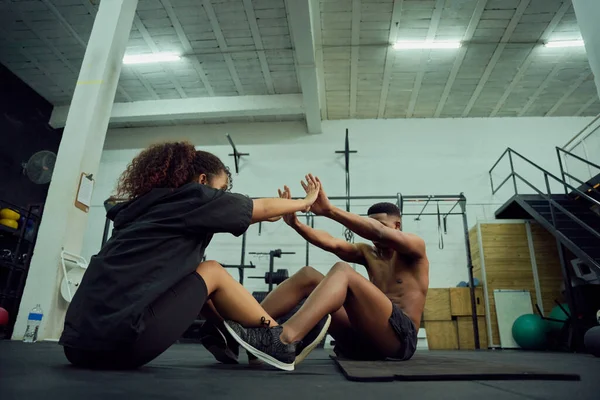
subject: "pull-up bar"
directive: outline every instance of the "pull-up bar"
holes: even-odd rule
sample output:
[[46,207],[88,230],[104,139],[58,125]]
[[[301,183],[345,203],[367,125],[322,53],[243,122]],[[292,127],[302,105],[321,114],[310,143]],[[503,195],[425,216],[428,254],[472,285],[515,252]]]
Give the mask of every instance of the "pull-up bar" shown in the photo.
[[423,195],[419,196],[411,195],[402,195],[402,199],[409,202],[432,201],[456,201],[465,200],[465,198],[460,195]]
[[423,213],[425,210],[425,209],[431,200],[432,199],[428,198],[423,207],[421,211],[417,216],[415,219],[415,221],[420,221],[420,218]]

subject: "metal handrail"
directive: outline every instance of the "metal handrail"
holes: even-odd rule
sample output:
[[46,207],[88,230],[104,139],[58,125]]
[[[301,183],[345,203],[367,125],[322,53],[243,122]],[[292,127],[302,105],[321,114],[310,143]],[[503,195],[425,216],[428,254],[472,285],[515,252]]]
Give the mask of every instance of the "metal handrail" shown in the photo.
[[[507,152],[513,153],[520,157],[525,161],[532,165],[556,181],[562,184],[577,193],[585,199],[591,202],[600,206],[600,202],[593,198],[589,196],[574,186],[564,181],[555,175],[550,172],[546,171],[546,170],[509,147],[503,154]],[[492,194],[496,194],[500,188],[500,186],[493,190],[493,182],[492,184]],[[489,173],[491,178],[492,169],[490,169]],[[514,170],[510,172],[513,174]],[[505,180],[503,184],[507,181]]]
[[505,155],[507,153],[512,150],[509,146],[501,155],[491,168],[490,168],[489,172],[490,176],[492,172],[494,168],[495,168]]
[[[503,156],[508,152],[509,154],[513,153],[518,156],[525,161],[556,181],[571,189],[573,191],[579,194],[580,196],[593,203],[600,206],[600,202],[587,195],[587,194],[578,189],[544,169],[535,163],[531,161],[519,153],[510,148],[507,148],[500,158],[489,171],[490,179],[492,182],[492,194],[495,194],[501,187],[500,185],[495,189],[493,188],[492,171],[498,163]],[[514,169],[511,168],[511,174],[514,174]],[[505,180],[502,185],[507,181]]]
[[555,147],[558,153],[562,152],[576,159],[585,163],[598,169],[600,169],[600,165],[598,165],[571,152],[559,147]]
[[[580,136],[591,126],[597,121],[600,119],[600,114],[599,114],[589,123],[574,136],[562,147],[563,149],[567,147],[568,146]],[[600,125],[596,127],[583,138],[580,141],[580,143],[593,133],[600,128]]]
[[[560,232],[560,229],[557,227],[554,209],[555,208],[564,214],[595,237],[600,238],[600,234],[563,207],[551,197],[551,191],[548,179],[550,177],[567,187],[580,194],[580,196],[593,203],[600,205],[600,203],[586,194],[559,178],[510,148],[507,148],[489,171],[490,178],[493,194],[497,193],[504,184],[512,177],[515,187],[515,193],[517,193],[516,178],[522,181],[543,197],[547,201],[550,208],[552,225]],[[513,153],[542,172],[544,176],[548,193],[544,193],[519,174],[514,171],[514,166],[512,162],[512,155]],[[496,188],[494,188],[492,172],[499,162],[508,153],[510,160],[511,174]]]
[[[571,157],[586,164],[591,179],[593,175],[590,166],[600,170],[600,166],[570,152],[560,148],[556,146],[556,151],[560,169],[562,180],[566,182],[565,176],[569,176],[570,178],[575,180],[579,183],[587,184],[583,182],[569,173],[565,172],[565,169],[563,165],[563,159],[561,156],[561,152],[562,152]],[[564,186],[565,194],[569,194],[566,186]],[[591,189],[598,192],[595,188],[588,184]],[[566,164],[567,158],[565,157],[564,161]],[[584,152],[585,150],[585,144],[584,146]]]
[[[545,194],[534,186],[528,181],[519,174],[517,173],[512,173],[518,178],[537,192],[546,200],[575,222],[594,236],[600,239],[600,233],[597,232],[582,221],[569,211],[562,206],[557,202],[546,194]],[[555,228],[558,229],[560,232],[560,228]]]
[[588,183],[583,181],[576,177],[566,172],[564,172],[564,175],[567,176],[578,183],[582,185],[588,186],[588,193],[591,189],[592,191],[600,193],[600,190],[597,189]]

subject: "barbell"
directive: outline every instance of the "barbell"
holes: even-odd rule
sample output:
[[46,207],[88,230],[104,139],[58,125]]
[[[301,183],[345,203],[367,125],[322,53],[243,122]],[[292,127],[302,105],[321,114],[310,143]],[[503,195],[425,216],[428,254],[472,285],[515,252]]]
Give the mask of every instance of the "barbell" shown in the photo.
[[264,278],[265,283],[269,283],[270,281],[274,284],[279,284],[286,280],[289,276],[288,270],[286,269],[278,269],[277,271],[273,272],[266,272],[264,276],[265,277],[259,276],[252,276],[248,278],[253,279],[262,279]]

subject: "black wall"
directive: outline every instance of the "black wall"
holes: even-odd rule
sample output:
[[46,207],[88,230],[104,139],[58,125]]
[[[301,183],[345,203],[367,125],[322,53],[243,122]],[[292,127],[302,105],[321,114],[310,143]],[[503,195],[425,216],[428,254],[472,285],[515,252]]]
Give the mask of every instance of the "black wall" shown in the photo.
[[31,204],[45,202],[49,184],[41,185],[35,184],[22,174],[21,164],[27,161],[31,155],[40,150],[58,151],[62,130],[56,130],[51,128],[48,123],[52,110],[52,105],[23,82],[0,63],[0,199],[24,208]]

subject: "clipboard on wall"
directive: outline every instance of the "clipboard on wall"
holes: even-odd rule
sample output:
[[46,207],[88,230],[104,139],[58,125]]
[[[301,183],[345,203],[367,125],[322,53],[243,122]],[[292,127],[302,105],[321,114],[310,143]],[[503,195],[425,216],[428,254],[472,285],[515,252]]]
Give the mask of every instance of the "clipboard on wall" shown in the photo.
[[92,174],[88,174],[82,173],[80,177],[79,184],[75,201],[75,206],[82,211],[88,213],[91,204],[94,182]]

